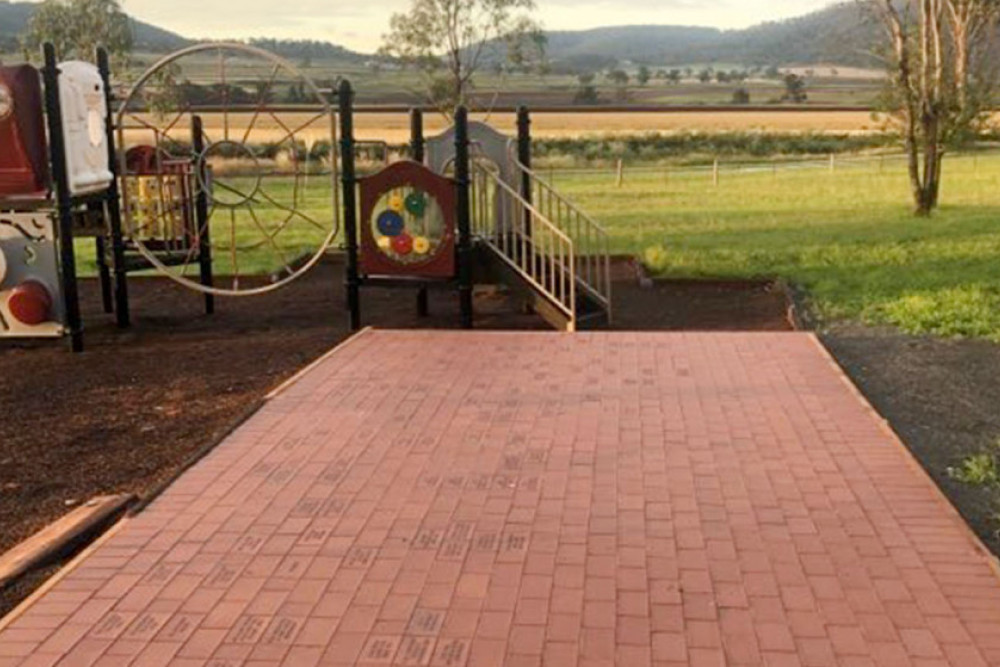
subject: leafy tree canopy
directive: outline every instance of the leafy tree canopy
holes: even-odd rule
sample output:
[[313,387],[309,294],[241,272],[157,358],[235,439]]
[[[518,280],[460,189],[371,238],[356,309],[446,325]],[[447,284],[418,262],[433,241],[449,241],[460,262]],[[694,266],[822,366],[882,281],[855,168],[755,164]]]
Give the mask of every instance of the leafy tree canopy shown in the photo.
[[535,9],[534,0],[412,0],[409,11],[391,16],[389,33],[384,36],[380,54],[397,58],[421,71],[425,79],[425,91],[430,101],[447,114],[460,104],[469,104],[476,74],[491,60],[500,60],[514,67],[526,67],[542,60],[545,48],[545,38],[540,26],[529,14]]
[[57,55],[61,59],[72,57],[90,60],[98,46],[104,46],[114,58],[121,60],[126,59],[133,48],[133,37],[129,20],[117,0],[45,0],[30,19],[27,30],[22,37],[22,43],[27,57],[37,56],[43,43],[50,42],[54,45]]

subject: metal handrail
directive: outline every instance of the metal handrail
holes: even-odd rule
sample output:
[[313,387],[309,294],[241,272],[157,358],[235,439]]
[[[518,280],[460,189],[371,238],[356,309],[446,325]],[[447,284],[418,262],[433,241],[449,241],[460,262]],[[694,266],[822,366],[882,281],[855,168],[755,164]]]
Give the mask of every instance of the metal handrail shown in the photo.
[[583,268],[578,277],[582,285],[593,298],[604,307],[610,321],[612,306],[612,293],[610,247],[610,236],[605,228],[558,191],[536,172],[511,155],[511,162],[517,169],[520,175],[527,177],[530,189],[526,195],[530,196],[531,203],[543,211],[550,222],[570,236],[581,253],[580,262]]
[[535,289],[545,296],[568,319],[567,330],[576,330],[577,310],[577,257],[574,239],[558,227],[537,207],[528,201],[482,161],[473,160],[472,228],[475,235],[494,250],[504,261]]

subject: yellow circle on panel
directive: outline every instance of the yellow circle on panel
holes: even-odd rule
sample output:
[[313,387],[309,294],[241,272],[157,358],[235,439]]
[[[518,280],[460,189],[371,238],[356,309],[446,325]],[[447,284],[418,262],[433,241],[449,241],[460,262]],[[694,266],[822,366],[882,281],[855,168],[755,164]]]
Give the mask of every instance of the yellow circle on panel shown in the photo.
[[403,212],[405,205],[405,201],[402,196],[397,194],[398,195],[394,195],[390,198],[389,205],[390,209],[396,212]]
[[423,255],[429,253],[431,245],[430,242],[426,237],[418,236],[413,239],[413,251],[417,254]]

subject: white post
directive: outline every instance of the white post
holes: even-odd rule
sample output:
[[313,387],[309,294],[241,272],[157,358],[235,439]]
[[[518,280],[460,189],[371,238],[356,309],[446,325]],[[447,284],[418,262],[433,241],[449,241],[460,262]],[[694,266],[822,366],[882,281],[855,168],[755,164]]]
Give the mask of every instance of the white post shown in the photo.
[[310,135],[307,135],[306,142],[305,169],[304,182],[303,188],[307,194],[308,193],[309,177],[311,158],[313,154],[313,150],[315,145],[315,138]]
[[713,185],[717,187],[719,184],[720,177],[719,168],[719,159],[715,157],[713,164]]

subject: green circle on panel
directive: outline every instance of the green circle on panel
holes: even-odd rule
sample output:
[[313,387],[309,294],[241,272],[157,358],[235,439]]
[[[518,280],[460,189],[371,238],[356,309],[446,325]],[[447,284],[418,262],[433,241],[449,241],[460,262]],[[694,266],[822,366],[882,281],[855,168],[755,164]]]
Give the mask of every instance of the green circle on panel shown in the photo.
[[406,197],[405,204],[407,211],[417,217],[422,217],[426,210],[427,204],[426,198],[423,193],[417,192],[412,192]]

